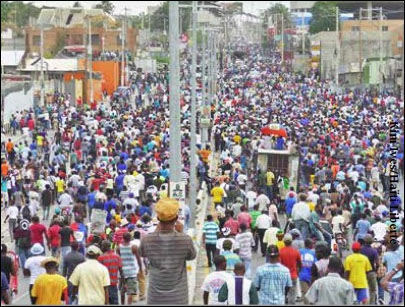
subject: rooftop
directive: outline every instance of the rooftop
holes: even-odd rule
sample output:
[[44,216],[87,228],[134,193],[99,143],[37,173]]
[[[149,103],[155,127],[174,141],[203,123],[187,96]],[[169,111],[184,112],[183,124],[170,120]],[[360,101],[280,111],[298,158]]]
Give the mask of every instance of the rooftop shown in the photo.
[[25,51],[23,50],[8,50],[2,50],[1,53],[1,64],[5,66],[18,66],[20,63],[24,55]]

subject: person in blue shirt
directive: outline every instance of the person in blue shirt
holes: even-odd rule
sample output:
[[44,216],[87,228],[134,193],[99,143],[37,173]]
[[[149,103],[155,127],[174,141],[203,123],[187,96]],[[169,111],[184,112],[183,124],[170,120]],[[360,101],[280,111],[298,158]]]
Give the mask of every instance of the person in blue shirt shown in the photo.
[[355,230],[354,235],[354,240],[357,241],[363,240],[364,238],[368,233],[371,227],[371,225],[369,221],[367,219],[367,215],[364,213],[361,214],[361,219],[357,221]]
[[150,216],[152,216],[152,212],[150,208],[150,204],[148,203],[142,203],[140,207],[139,208],[139,212],[140,216],[144,216],[142,215],[147,214]]
[[106,202],[104,204],[104,211],[108,212],[107,213],[106,223],[109,224],[112,218],[112,213],[113,209],[115,211],[117,207],[117,205],[114,199],[113,200],[111,196],[108,196],[108,198]]
[[285,206],[287,215],[290,219],[292,212],[293,208],[297,200],[295,197],[294,193],[290,192],[288,195],[288,196],[285,201]]
[[94,207],[96,200],[95,198],[96,194],[93,187],[92,186],[91,191],[87,196],[87,203],[89,211],[89,219],[91,222],[91,218],[92,210]]
[[120,161],[117,165],[117,167],[118,171],[122,171],[127,170],[127,165],[125,163],[125,159],[121,157],[120,160]]
[[118,171],[119,175],[116,177],[115,182],[116,194],[118,198],[120,194],[124,187],[124,182],[125,174],[124,174],[120,171]]
[[282,138],[281,136],[277,138],[276,146],[276,150],[282,150],[284,149],[284,145],[285,141],[283,137]]
[[299,274],[300,286],[301,284],[302,297],[304,297],[309,288],[310,287],[312,278],[311,269],[313,265],[317,260],[315,252],[313,249],[313,241],[309,238],[305,240],[305,248],[300,249],[299,251],[301,256],[302,266],[302,267]]

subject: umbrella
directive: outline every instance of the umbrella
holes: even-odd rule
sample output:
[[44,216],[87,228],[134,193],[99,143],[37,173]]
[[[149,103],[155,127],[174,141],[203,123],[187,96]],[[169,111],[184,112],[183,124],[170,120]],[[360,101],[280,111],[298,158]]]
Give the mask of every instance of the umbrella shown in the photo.
[[288,137],[287,132],[286,130],[279,125],[277,124],[271,124],[271,125],[263,127],[260,132],[264,135],[275,135],[287,138]]

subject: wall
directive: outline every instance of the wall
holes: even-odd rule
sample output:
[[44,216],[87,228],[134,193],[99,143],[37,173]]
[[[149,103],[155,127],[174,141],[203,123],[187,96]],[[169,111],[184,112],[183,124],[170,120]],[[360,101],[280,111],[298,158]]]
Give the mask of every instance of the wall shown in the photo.
[[[65,45],[85,45],[87,37],[87,28],[77,27],[75,28],[54,28],[44,31],[44,53],[46,54],[53,50],[57,44],[58,40],[63,39]],[[92,35],[99,35],[100,39],[98,43],[94,40],[93,45],[93,52],[101,52],[103,48],[102,37],[104,37],[104,46],[105,50],[116,51],[121,49],[121,44],[117,37],[121,35],[121,30],[107,30],[103,28],[92,28]],[[39,54],[40,48],[39,44],[34,45],[34,36],[40,36],[40,28],[26,28],[26,38],[27,52],[31,53],[35,52]],[[127,41],[126,45],[130,52],[135,53],[137,49],[137,43],[138,29],[129,28],[127,34]],[[82,36],[81,41],[75,41],[74,37],[78,37]]]
[[[392,40],[391,42],[392,54],[395,56],[400,56],[403,49],[398,47],[398,42],[401,41],[403,42],[403,38],[404,20],[382,20],[382,26],[388,26],[388,32],[383,32],[383,36],[385,37],[389,34]],[[380,20],[363,20],[360,22],[357,20],[351,20],[342,22],[341,27],[341,32],[352,32],[352,27],[356,27],[360,26],[362,32],[370,32],[375,33],[379,36],[379,28]]]
[[106,91],[110,96],[116,89],[120,83],[120,75],[121,67],[120,62],[108,61],[93,61],[93,71],[96,71],[102,74],[102,91]]
[[5,96],[4,101],[4,114],[2,114],[4,117],[5,123],[7,123],[11,117],[11,115],[16,113],[18,111],[26,110],[32,108],[34,103],[34,87],[33,83],[29,82],[6,82],[10,84],[6,85],[4,90],[2,87],[2,92],[9,88],[11,92]]

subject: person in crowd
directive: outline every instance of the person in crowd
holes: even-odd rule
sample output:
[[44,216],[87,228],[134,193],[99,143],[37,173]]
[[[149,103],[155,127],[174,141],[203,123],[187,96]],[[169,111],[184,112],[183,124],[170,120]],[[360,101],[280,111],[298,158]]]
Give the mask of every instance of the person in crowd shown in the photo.
[[218,296],[223,285],[225,284],[226,280],[230,278],[229,273],[226,272],[227,266],[227,262],[226,258],[222,255],[218,255],[214,257],[214,262],[216,270],[205,277],[204,281],[201,288],[203,291],[203,299],[204,305],[216,305],[220,304]]
[[69,280],[73,287],[72,298],[72,302],[76,301],[80,305],[90,305],[94,304],[101,305],[109,305],[109,294],[108,290],[110,285],[110,279],[108,269],[97,260],[102,253],[99,247],[92,245],[87,250],[87,260],[76,267],[69,279]]
[[286,301],[286,297],[289,291],[293,286],[289,269],[281,264],[279,258],[279,252],[278,247],[274,245],[270,245],[267,251],[268,259],[267,263],[257,268],[254,281],[258,292],[259,292],[259,301],[260,305],[284,305]]
[[41,262],[41,266],[46,269],[46,273],[39,276],[36,280],[31,291],[31,295],[35,300],[37,305],[61,305],[62,299],[67,304],[69,304],[68,291],[68,287],[67,280],[62,276],[58,274],[58,269],[59,261],[55,258],[51,257],[45,259]]
[[150,263],[150,270],[147,299],[147,304],[188,304],[188,288],[186,271],[186,262],[195,259],[196,253],[192,240],[187,234],[176,232],[175,227],[178,221],[179,203],[175,200],[167,198],[159,201],[155,207],[159,224],[155,231],[142,239],[140,249],[140,256],[148,259]]
[[333,257],[329,260],[328,269],[328,274],[325,276],[315,281],[308,290],[305,296],[306,301],[310,304],[326,306],[335,305],[343,306],[356,304],[356,295],[352,284],[341,277],[343,270],[343,265],[341,259],[337,257]]
[[251,281],[245,277],[245,267],[244,263],[240,262],[235,265],[234,272],[234,277],[228,277],[226,281],[221,288],[218,295],[218,301],[222,303],[223,302],[228,302],[229,305],[259,305],[259,300],[258,295],[255,284]]

